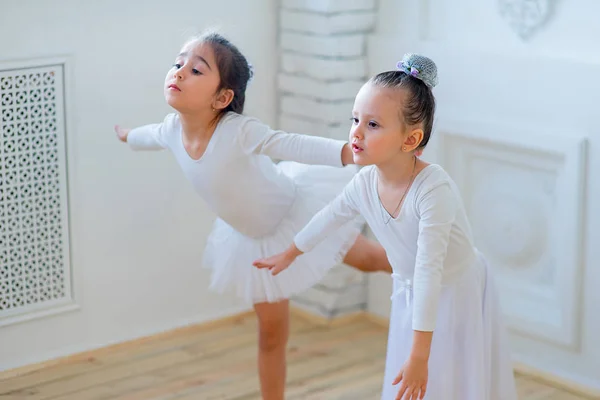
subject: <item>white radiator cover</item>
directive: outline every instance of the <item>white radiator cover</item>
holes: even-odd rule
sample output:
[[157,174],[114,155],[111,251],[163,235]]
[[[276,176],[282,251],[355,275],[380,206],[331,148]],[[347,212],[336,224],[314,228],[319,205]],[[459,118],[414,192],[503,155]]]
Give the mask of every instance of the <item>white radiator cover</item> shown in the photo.
[[64,63],[49,64],[44,60],[20,64],[0,65],[0,326],[38,317],[73,307],[69,242],[69,221],[67,165],[65,135],[64,82]]

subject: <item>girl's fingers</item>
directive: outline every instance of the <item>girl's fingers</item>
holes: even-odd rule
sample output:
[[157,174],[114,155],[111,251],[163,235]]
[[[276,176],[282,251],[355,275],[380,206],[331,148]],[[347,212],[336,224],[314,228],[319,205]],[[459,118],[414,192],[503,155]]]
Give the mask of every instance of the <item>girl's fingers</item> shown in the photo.
[[403,372],[402,370],[394,380],[392,384],[392,385],[396,385],[402,381],[403,377]]

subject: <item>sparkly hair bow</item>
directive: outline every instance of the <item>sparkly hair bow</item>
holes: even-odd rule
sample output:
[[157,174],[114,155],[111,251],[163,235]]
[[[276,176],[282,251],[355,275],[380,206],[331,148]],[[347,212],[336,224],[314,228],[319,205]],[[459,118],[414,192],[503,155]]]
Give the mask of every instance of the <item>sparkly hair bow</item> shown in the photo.
[[415,67],[408,66],[406,65],[401,61],[397,63],[397,68],[402,71],[416,78],[418,77],[420,71]]

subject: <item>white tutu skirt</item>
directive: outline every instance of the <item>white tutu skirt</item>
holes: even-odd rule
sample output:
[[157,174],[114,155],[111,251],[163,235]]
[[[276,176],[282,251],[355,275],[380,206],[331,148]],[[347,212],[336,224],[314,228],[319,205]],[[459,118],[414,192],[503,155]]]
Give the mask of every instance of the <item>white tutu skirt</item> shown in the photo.
[[340,264],[364,227],[364,221],[359,218],[344,225],[341,229],[310,251],[297,258],[289,268],[274,277],[268,269],[258,269],[252,265],[252,261],[280,253],[291,245],[295,236],[310,220],[319,211],[338,195],[359,170],[353,165],[342,168],[308,165],[291,162],[280,162],[277,167],[294,181],[296,188],[296,198],[286,218],[282,220],[275,232],[268,236],[260,238],[251,238],[240,233],[221,219],[217,219],[208,238],[203,258],[203,265],[213,270],[210,288],[218,292],[234,291],[239,297],[249,303],[275,302],[288,299],[318,283],[333,266]]
[[[434,332],[429,362],[429,374],[425,400],[517,400],[516,388],[507,340],[499,303],[491,271],[483,257],[479,254],[477,263],[456,282],[443,288],[440,298],[436,327]],[[412,297],[402,293],[393,297],[385,373],[381,400],[394,400],[401,385],[391,386],[409,355],[413,339],[412,320],[412,307],[406,304]]]

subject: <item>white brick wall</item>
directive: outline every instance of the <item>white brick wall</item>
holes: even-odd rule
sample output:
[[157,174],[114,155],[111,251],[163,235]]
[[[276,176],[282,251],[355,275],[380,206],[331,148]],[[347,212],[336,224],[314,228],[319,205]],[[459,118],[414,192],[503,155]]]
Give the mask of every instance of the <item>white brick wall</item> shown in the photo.
[[[348,140],[354,97],[367,78],[366,40],[376,21],[376,0],[281,0],[280,19],[280,70],[278,76],[278,83],[280,102],[279,128],[286,131]],[[293,303],[307,310],[329,318],[366,309],[367,289],[364,274],[344,264],[333,268],[323,280],[308,291],[292,299]]]
[[282,49],[306,55],[330,57],[345,57],[349,58],[362,56],[364,53],[366,41],[365,35],[361,34],[353,34],[337,36],[323,36],[309,35],[301,33],[282,32],[280,38],[280,45]]
[[280,115],[278,121],[279,128],[287,132],[302,133],[312,135],[327,137],[340,140],[348,140],[348,136],[350,127],[350,120],[348,123],[338,124],[337,123],[329,125],[309,120],[305,118],[286,115]]
[[329,289],[336,290],[342,289],[349,285],[354,285],[363,283],[365,278],[363,273],[353,268],[350,268],[344,265],[340,265],[331,269],[327,276],[318,284]]
[[339,101],[348,100],[352,101],[363,84],[364,80],[350,80],[324,81],[311,78],[291,75],[282,73],[278,77],[278,85],[281,92],[289,94],[327,101]]
[[334,14],[318,14],[310,12],[292,11],[283,10],[280,14],[282,31],[292,31],[324,35],[347,33],[367,32],[371,30],[376,20],[376,13],[368,11],[366,12]]
[[376,0],[282,0],[282,8],[286,9],[303,10],[321,13],[334,13],[354,11],[374,10],[376,7]]
[[340,59],[328,58],[308,57],[294,53],[289,52],[281,54],[281,71],[288,74],[292,74],[303,75],[323,81],[334,80],[346,80],[363,79],[367,73],[367,63],[365,57],[359,57],[351,59]]
[[298,96],[282,95],[280,102],[280,112],[287,115],[300,116],[315,121],[320,121],[326,124],[332,124],[350,120],[352,113],[353,100],[328,102],[309,99]]
[[311,288],[293,300],[293,304],[305,310],[326,318],[332,318],[355,312],[361,311],[365,309],[366,299],[365,283],[356,284],[348,285],[341,289],[337,290],[331,290],[325,289],[317,285]]

